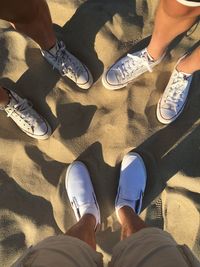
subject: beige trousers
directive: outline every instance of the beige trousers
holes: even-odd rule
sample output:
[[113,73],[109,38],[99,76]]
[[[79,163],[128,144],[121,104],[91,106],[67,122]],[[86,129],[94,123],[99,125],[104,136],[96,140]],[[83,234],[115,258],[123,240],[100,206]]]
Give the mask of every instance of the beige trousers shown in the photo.
[[[156,228],[145,228],[125,240],[118,243],[114,249],[112,259],[108,267],[200,267],[200,263],[195,257],[186,245],[178,245],[168,233]],[[26,252],[12,267],[66,267],[103,267],[102,255],[91,248],[85,243],[78,239],[63,235],[50,237],[37,244],[26,251]]]

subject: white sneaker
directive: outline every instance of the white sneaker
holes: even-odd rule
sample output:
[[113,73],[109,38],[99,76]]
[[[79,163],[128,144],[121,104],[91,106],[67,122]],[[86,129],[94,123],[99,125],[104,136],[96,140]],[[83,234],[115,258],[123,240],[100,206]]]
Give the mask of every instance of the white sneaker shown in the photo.
[[174,121],[181,113],[186,103],[186,102],[190,87],[193,76],[193,74],[189,74],[178,71],[177,71],[176,67],[183,57],[181,58],[180,58],[175,67],[173,71],[167,86],[164,91],[163,95],[162,96],[159,100],[157,107],[157,117],[160,122],[164,124],[168,124]]
[[155,61],[149,54],[146,48],[142,50],[131,54],[126,54],[128,55],[124,57],[119,60],[104,73],[102,78],[102,82],[105,87],[106,88],[110,90],[114,90],[122,88],[139,76],[147,71],[148,71],[152,72],[152,68],[159,64],[163,58],[164,58],[165,54],[159,59]]
[[23,99],[14,92],[9,90],[8,90],[10,101],[8,105],[1,110],[3,110],[7,113],[7,117],[9,117],[18,125],[20,129],[28,135],[34,138],[39,139],[47,139],[51,134],[51,129],[48,123],[42,117],[42,116],[37,113],[28,102],[26,99]]
[[131,208],[138,214],[141,212],[142,204],[143,197],[146,185],[147,179],[147,174],[145,165],[143,160],[141,156],[137,153],[133,152],[129,152],[129,153],[125,155],[122,161],[120,172],[120,177],[119,181],[118,190],[115,202],[115,208],[118,219],[119,219],[119,217],[118,213],[119,209],[125,206],[129,206]]
[[53,48],[48,51],[44,50],[41,50],[41,52],[44,57],[53,67],[54,68],[58,70],[62,76],[66,76],[77,84],[80,88],[84,89],[88,89],[92,85],[93,81],[92,75],[91,74],[87,67],[83,64],[74,56],[66,49],[65,44],[61,41],[56,43],[56,44]]
[[99,223],[100,225],[100,212],[99,208],[94,191],[91,181],[89,173],[86,167],[82,162],[78,161],[75,161],[71,164],[70,164],[67,170],[65,181],[66,190],[73,210],[77,221],[79,221],[83,215],[88,214],[92,214],[96,219],[96,228]]

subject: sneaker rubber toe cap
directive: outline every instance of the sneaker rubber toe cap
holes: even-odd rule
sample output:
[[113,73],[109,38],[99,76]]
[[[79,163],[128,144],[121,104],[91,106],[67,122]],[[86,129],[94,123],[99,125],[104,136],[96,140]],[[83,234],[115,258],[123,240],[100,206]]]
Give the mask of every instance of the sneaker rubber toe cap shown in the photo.
[[85,67],[87,69],[84,71],[78,76],[77,81],[77,86],[78,86],[83,89],[88,89],[92,86],[93,82],[93,78],[89,70]]
[[176,114],[175,111],[165,108],[161,108],[160,105],[161,104],[158,104],[157,111],[157,117],[160,122],[164,124],[168,124],[175,120],[177,116],[177,112]]
[[121,89],[122,88],[126,86],[126,83],[125,85],[123,84],[124,85],[119,84],[119,82],[116,76],[116,74],[114,70],[111,69],[109,70],[103,74],[102,78],[102,82],[105,88],[111,90]]
[[36,127],[34,129],[34,133],[29,135],[31,135],[31,136],[36,138],[37,139],[45,139],[49,138],[52,132],[51,129],[50,125],[46,122],[44,122],[42,123]]

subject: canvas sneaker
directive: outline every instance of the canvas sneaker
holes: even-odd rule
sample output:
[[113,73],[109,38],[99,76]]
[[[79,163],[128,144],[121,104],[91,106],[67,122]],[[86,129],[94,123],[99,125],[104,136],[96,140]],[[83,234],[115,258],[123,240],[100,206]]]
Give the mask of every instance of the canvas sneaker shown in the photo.
[[10,101],[6,107],[0,109],[3,110],[7,113],[7,117],[9,117],[18,125],[20,129],[28,135],[34,138],[39,139],[47,139],[51,134],[51,128],[44,118],[40,115],[33,109],[31,104],[25,99],[23,99],[18,95],[15,92],[8,90],[9,98],[10,96]]
[[62,76],[66,76],[71,80],[76,83],[79,87],[83,89],[87,89],[90,88],[93,82],[93,79],[91,74],[87,67],[83,64],[73,55],[66,49],[65,45],[62,41],[58,41],[55,46],[51,49],[47,51],[48,50],[41,50],[41,52],[44,57],[53,67],[53,68],[58,70]]
[[177,62],[177,63],[173,71],[169,81],[166,87],[162,96],[159,100],[157,107],[157,117],[160,122],[164,124],[168,124],[174,121],[181,113],[186,103],[187,98],[192,80],[193,76],[193,74],[188,74],[177,70],[176,67],[183,57]]
[[114,90],[122,88],[139,76],[147,71],[153,72],[152,71],[153,67],[154,67],[160,63],[163,58],[164,58],[165,54],[160,58],[158,60],[154,60],[149,54],[147,50],[147,48],[144,49],[139,51],[131,54],[128,54],[124,57],[119,60],[104,73],[102,78],[102,82],[105,87],[106,88],[110,90]]
[[100,223],[101,223],[99,206],[96,197],[91,180],[90,175],[86,166],[82,162],[78,161],[75,161],[71,164],[70,164],[67,170],[65,180],[65,184],[66,192],[67,192],[70,203],[77,221],[78,221],[86,214],[91,214],[95,217],[96,221],[96,223],[95,230]]
[[125,206],[129,206],[131,208],[138,214],[140,214],[142,207],[142,202],[147,181],[147,173],[146,169],[145,164],[141,156],[137,153],[133,152],[129,152],[129,153],[125,155],[121,163],[120,176],[117,195],[115,201],[115,208],[116,214],[120,222],[120,219],[118,213],[119,209],[120,209]]

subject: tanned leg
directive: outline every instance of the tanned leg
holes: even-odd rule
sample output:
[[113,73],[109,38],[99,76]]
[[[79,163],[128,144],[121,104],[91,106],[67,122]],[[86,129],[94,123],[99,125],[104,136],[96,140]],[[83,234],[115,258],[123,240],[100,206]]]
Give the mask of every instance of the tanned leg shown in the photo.
[[80,220],[79,222],[78,222],[67,231],[66,234],[67,235],[77,238],[85,242],[86,243],[95,250],[96,250],[96,246],[95,231],[96,220],[94,216],[90,214],[85,214]]
[[7,92],[4,88],[0,87],[0,107],[5,107],[9,102],[9,97]]
[[183,5],[179,3],[175,0],[160,0],[156,14],[154,28],[151,40],[149,45],[147,49],[150,55],[155,59],[157,59],[162,56],[162,55],[171,41],[177,36],[182,33],[188,30],[195,22],[197,17],[200,13],[200,7],[188,7]]
[[41,48],[47,50],[54,46],[56,42],[56,38],[53,29],[51,17],[49,9],[47,4],[45,0],[16,0],[14,1],[10,0],[0,1],[0,18],[9,21],[14,26],[16,30],[28,36],[38,43]]
[[192,53],[192,54],[186,57],[181,60],[177,67],[177,70],[180,71],[191,74],[196,71],[199,70],[200,70],[200,47],[197,47]]
[[126,206],[124,206],[118,210],[119,221],[121,225],[122,229],[121,230],[121,240],[123,240],[128,237],[142,229],[146,228],[147,226],[144,222],[130,207]]

